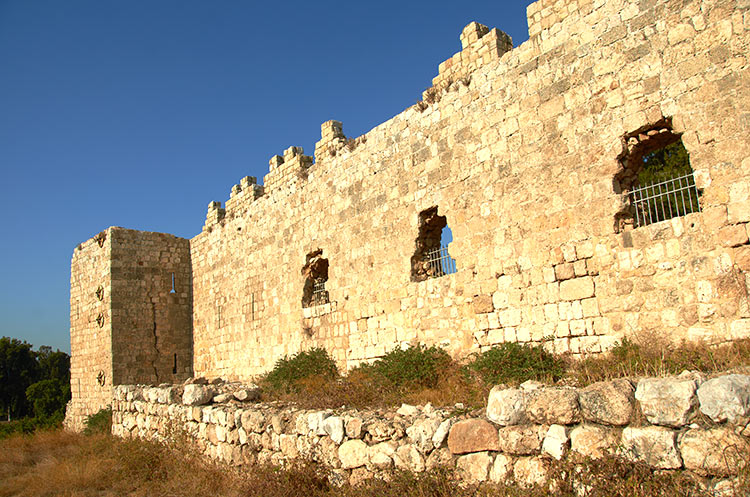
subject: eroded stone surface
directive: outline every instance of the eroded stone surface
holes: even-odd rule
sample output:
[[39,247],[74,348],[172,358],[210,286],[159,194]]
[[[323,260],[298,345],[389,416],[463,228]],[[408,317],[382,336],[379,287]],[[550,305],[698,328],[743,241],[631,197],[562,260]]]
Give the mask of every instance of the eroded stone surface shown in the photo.
[[491,450],[495,451],[499,449],[498,440],[498,431],[489,422],[479,419],[469,419],[455,423],[451,428],[448,437],[448,447],[452,454],[461,454]]
[[620,426],[626,425],[630,419],[633,410],[634,392],[632,384],[626,379],[615,380],[595,383],[585,388],[579,392],[579,401],[582,413],[584,419],[591,422],[609,425]]
[[681,427],[687,424],[697,404],[696,390],[698,385],[694,380],[670,378],[650,378],[639,381],[634,397],[639,401],[642,412],[650,423],[664,426]]
[[700,387],[697,392],[701,411],[716,422],[734,422],[740,417],[750,416],[750,376],[733,374],[723,376],[706,381]]

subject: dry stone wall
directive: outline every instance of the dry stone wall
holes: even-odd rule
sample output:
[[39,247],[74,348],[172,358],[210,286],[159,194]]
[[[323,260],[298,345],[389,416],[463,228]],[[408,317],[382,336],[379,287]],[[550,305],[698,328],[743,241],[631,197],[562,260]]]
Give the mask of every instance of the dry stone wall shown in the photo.
[[314,411],[253,403],[258,390],[254,385],[230,384],[162,386],[118,386],[114,388],[113,412],[113,433],[118,436],[162,439],[177,430],[185,430],[207,456],[236,465],[263,463],[281,464],[298,459],[312,460],[330,468],[335,479],[355,483],[397,468],[418,473],[441,465],[453,468],[469,481],[515,482],[528,487],[546,481],[552,460],[575,460],[580,457],[599,458],[610,455],[647,464],[656,470],[690,470],[709,488],[731,488],[731,479],[750,459],[750,376],[733,374],[706,380],[698,373],[685,373],[678,377],[641,379],[635,382],[623,379],[593,384],[585,388],[549,387],[530,381],[517,388],[495,387],[490,394],[486,413],[461,414],[458,410],[403,405],[400,409],[371,411],[335,410]]
[[[750,185],[748,33],[748,5],[742,1],[586,0],[544,1],[528,6],[531,39],[510,51],[505,35],[473,22],[461,33],[462,51],[443,63],[424,101],[355,139],[345,137],[341,122],[324,122],[313,159],[296,146],[273,158],[262,188],[250,177],[234,187],[225,207],[212,202],[203,231],[191,240],[194,296],[195,374],[243,380],[268,370],[279,357],[313,346],[324,346],[343,368],[376,358],[396,346],[417,342],[441,344],[457,357],[504,342],[543,343],[556,352],[597,353],[630,333],[649,332],[679,339],[703,339],[720,342],[750,335],[748,298]],[[619,182],[630,140],[646,139],[659,130],[679,136],[689,153],[702,211],[635,229],[620,218],[625,202]],[[456,261],[457,273],[423,281],[411,281],[411,265],[421,212],[436,206],[454,235],[448,251]],[[328,303],[306,308],[302,302],[306,256],[320,250],[328,263]]]

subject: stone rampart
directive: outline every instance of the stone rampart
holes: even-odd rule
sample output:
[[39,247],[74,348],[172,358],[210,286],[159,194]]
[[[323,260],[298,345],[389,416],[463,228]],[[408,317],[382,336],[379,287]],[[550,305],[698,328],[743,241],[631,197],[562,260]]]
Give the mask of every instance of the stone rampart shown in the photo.
[[113,433],[118,436],[162,439],[177,430],[184,430],[207,456],[235,465],[262,463],[280,464],[299,459],[313,460],[329,468],[337,478],[355,483],[396,468],[419,472],[442,465],[456,469],[469,481],[517,482],[527,487],[544,481],[552,460],[598,459],[611,454],[661,470],[686,470],[695,474],[708,487],[731,487],[731,479],[748,461],[750,445],[750,375],[725,375],[707,381],[698,373],[684,373],[678,377],[607,381],[583,388],[547,387],[530,381],[518,388],[497,387],[491,391],[485,413],[461,414],[461,410],[403,405],[400,409],[369,411],[341,410],[306,410],[253,403],[255,387],[237,384],[160,386],[119,386],[114,388]]
[[[437,344],[459,357],[505,342],[541,343],[554,352],[580,356],[602,352],[624,336],[640,333],[717,343],[750,336],[750,140],[750,35],[750,14],[745,0],[540,0],[528,6],[530,40],[514,48],[502,32],[473,22],[461,34],[462,51],[442,63],[423,100],[357,138],[346,137],[342,122],[326,121],[312,157],[296,146],[272,157],[262,186],[249,175],[233,187],[225,205],[211,201],[203,230],[189,241],[165,235],[112,228],[106,232],[131,239],[121,253],[88,240],[74,256],[71,280],[72,403],[89,413],[104,400],[96,382],[97,370],[118,383],[172,381],[191,375],[246,381],[269,370],[279,358],[313,347],[324,347],[343,370],[377,358],[396,347],[418,343]],[[640,183],[645,161],[668,145],[684,147],[688,172],[670,195],[662,195]],[[429,254],[439,252],[445,226],[453,232],[442,263],[430,262]],[[176,274],[179,296],[169,295],[169,274]],[[96,300],[95,289],[104,286],[104,301]],[[106,315],[101,328],[95,322],[100,311]],[[110,289],[112,319],[106,319]]]

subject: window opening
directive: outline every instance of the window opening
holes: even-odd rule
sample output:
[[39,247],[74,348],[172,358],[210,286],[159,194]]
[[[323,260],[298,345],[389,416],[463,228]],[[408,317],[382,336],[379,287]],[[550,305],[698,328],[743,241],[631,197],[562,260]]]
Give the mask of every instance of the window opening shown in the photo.
[[451,230],[447,225],[447,217],[438,215],[438,207],[435,206],[419,213],[419,229],[415,252],[411,260],[412,269],[411,276],[412,281],[423,281],[430,278],[434,278],[456,273],[456,260],[449,255],[448,245],[453,239]]
[[170,293],[176,293],[175,288],[175,273],[173,272],[172,271],[171,276],[172,285]]
[[328,274],[329,264],[328,260],[322,257],[322,250],[319,249],[306,255],[306,264],[302,269],[302,273],[305,279],[303,290],[302,303],[302,307],[310,307],[329,303],[329,294],[326,288],[326,283],[328,279]]
[[175,374],[177,373],[177,355],[175,352],[174,354],[172,373]]
[[255,297],[254,293],[255,292],[251,293],[251,320],[255,321]]
[[681,135],[672,131],[671,118],[667,118],[652,126],[648,126],[627,135],[623,138],[625,151],[620,157],[621,169],[615,177],[614,185],[615,191],[622,194],[623,208],[616,214],[615,231],[619,232],[629,226],[639,227],[700,211],[699,198],[702,192],[697,189],[693,172],[689,159],[689,155],[682,142]]

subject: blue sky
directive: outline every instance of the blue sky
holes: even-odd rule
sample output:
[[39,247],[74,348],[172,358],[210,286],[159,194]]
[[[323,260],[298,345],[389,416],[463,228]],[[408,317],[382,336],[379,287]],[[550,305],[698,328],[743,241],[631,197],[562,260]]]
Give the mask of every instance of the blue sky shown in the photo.
[[74,246],[111,225],[192,237],[201,230],[209,200],[226,201],[232,185],[248,174],[261,180],[268,169],[268,158],[295,144],[311,155],[324,120],[343,120],[345,135],[356,137],[415,103],[437,73],[437,65],[461,49],[458,37],[463,26],[474,20],[509,33],[517,46],[528,38],[525,11],[528,1],[502,1],[256,2],[247,1],[141,0],[0,0],[0,191],[5,208],[0,249],[0,335],[24,339],[37,347],[45,344],[69,352],[69,292],[70,260]]

